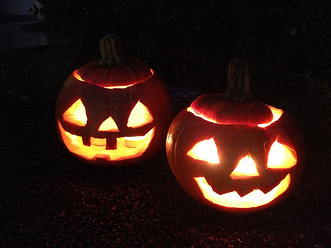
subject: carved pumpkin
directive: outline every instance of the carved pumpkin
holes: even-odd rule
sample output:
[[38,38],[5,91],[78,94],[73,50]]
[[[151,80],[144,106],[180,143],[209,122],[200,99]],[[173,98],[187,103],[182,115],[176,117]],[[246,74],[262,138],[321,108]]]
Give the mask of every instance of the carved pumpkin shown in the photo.
[[203,94],[193,101],[190,107],[180,112],[171,123],[168,133],[166,144],[167,157],[172,171],[183,188],[195,199],[209,206],[222,211],[238,213],[245,213],[257,211],[274,205],[285,198],[298,184],[302,173],[304,146],[303,137],[298,127],[291,117],[284,111],[251,99],[249,91],[249,82],[247,61],[233,59],[230,64],[229,73],[228,91],[224,94]]
[[139,60],[122,55],[119,42],[119,38],[112,35],[108,35],[100,40],[101,61],[92,61],[72,73],[64,83],[58,98],[56,108],[56,121],[59,137],[70,152],[83,161],[94,164],[111,165],[126,165],[139,163],[156,154],[164,145],[167,130],[172,118],[170,98],[166,89],[160,78],[154,74],[153,70]]

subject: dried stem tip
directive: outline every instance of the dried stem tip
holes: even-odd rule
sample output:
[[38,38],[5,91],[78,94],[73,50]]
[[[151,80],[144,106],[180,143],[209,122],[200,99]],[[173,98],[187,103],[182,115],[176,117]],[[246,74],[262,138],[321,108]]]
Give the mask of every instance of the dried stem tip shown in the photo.
[[224,93],[223,97],[228,100],[238,102],[248,102],[252,101],[251,95],[250,94],[249,81],[249,76],[248,63],[246,60],[238,59],[231,59],[228,71],[228,88],[226,92]]
[[125,57],[122,53],[122,51],[120,41],[120,37],[117,36],[113,34],[109,34],[104,37],[100,39],[99,43],[101,56],[102,57],[99,63],[100,66],[106,66],[123,65],[126,58]]

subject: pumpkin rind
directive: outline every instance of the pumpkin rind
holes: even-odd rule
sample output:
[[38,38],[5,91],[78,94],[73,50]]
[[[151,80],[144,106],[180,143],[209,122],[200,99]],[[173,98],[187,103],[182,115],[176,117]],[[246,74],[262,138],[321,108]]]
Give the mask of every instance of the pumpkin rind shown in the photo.
[[[222,125],[206,121],[203,119],[194,115],[186,110],[182,110],[174,119],[169,128],[166,145],[167,156],[170,167],[176,178],[181,185],[192,197],[208,206],[225,212],[238,213],[247,213],[259,211],[277,204],[288,196],[295,188],[299,183],[303,170],[304,151],[303,138],[299,128],[288,114],[284,113],[284,115],[276,122],[265,128],[242,125]],[[253,187],[259,187],[262,192],[267,193],[279,183],[288,173],[291,177],[291,183],[288,189],[281,195],[269,203],[258,207],[246,208],[227,207],[214,204],[204,197],[194,178],[201,177],[205,177],[209,184],[213,187],[214,191],[220,194],[236,190],[241,197],[252,191]],[[298,156],[296,166],[290,169],[278,170],[266,168],[268,149],[276,139],[295,150]],[[219,150],[220,160],[224,160],[219,164],[210,164],[204,161],[195,160],[187,156],[188,152],[198,141],[214,138]],[[257,168],[261,176],[247,180],[232,180],[229,176],[240,159],[246,154],[245,148],[255,160]]]
[[77,74],[86,82],[98,86],[102,87],[121,86],[125,86],[138,83],[143,82],[147,80],[153,76],[151,69],[147,65],[142,62],[138,60],[133,58],[129,58],[123,65],[107,66],[100,66],[98,60],[94,60],[78,69]]
[[[94,61],[73,72],[64,83],[57,100],[55,114],[57,130],[60,139],[69,152],[79,159],[90,164],[112,166],[133,165],[149,159],[161,150],[164,146],[167,130],[172,118],[170,96],[161,78],[157,75],[145,64],[135,59],[120,59],[119,57],[115,60],[121,63],[101,65]],[[133,126],[130,122],[130,117],[134,108],[138,103],[146,109],[151,117],[148,122]],[[79,121],[71,122],[64,114],[78,101],[83,105],[86,117],[86,122]],[[117,152],[117,140],[125,137],[126,141],[123,156]],[[109,118],[116,124],[116,129],[105,129],[101,127]],[[143,137],[149,135],[144,147],[134,140],[135,136]],[[102,153],[92,151],[92,146],[101,149]],[[102,54],[102,58],[107,60],[108,56]],[[74,118],[74,114],[70,114],[69,118]],[[104,37],[113,39],[112,35]],[[90,153],[84,155],[84,150]],[[118,46],[116,42],[112,45]]]
[[263,123],[269,123],[272,119],[272,114],[268,106],[262,103],[257,101],[245,102],[235,102],[224,99],[223,95],[217,94],[205,94],[200,96],[191,103],[191,108],[198,114],[203,116],[208,119],[212,120],[217,123],[224,124],[236,124],[255,125]]
[[[185,191],[189,193],[192,197],[206,205],[221,211],[233,213],[246,213],[255,212],[276,205],[287,197],[295,188],[298,184],[302,175],[305,150],[304,139],[299,127],[287,113],[250,98],[246,87],[240,86],[239,90],[244,89],[245,93],[241,94],[234,91],[230,94],[208,94],[198,97],[189,108],[181,111],[174,119],[169,128],[166,143],[166,153],[171,170]],[[210,160],[200,155],[196,157],[192,150],[198,143],[211,140],[215,143],[217,159]],[[246,157],[252,160],[256,171],[250,174],[240,173],[234,173],[238,168],[239,162]],[[269,166],[269,155],[275,143],[290,155],[282,153],[273,157],[283,157],[280,164],[271,161]],[[228,95],[234,96],[241,101],[232,99]],[[256,194],[259,198],[253,198]]]

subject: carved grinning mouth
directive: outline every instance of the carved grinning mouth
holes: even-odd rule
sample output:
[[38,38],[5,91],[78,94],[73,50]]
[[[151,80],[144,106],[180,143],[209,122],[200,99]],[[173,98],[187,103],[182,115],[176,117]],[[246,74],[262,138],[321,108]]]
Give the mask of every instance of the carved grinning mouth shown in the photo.
[[122,125],[119,128],[111,115],[100,123],[98,121],[96,127],[92,124],[96,122],[89,122],[88,116],[93,116],[93,112],[88,115],[85,106],[80,98],[65,111],[62,116],[62,120],[58,120],[58,125],[62,139],[69,151],[87,160],[99,160],[116,161],[134,158],[141,156],[147,149],[155,133],[155,126],[152,114],[144,104],[139,101],[132,108],[129,116],[124,116],[127,120],[126,126]]
[[194,177],[195,180],[199,188],[206,199],[217,205],[230,208],[250,208],[259,207],[269,203],[285,192],[288,188],[291,181],[290,174],[289,173],[280,183],[267,193],[263,193],[260,189],[256,189],[245,195],[241,197],[236,191],[229,192],[221,195],[215,192],[204,177]]
[[155,131],[155,127],[150,130],[146,135],[140,136],[142,140],[135,140],[134,137],[120,137],[116,139],[117,145],[117,149],[111,150],[106,150],[106,139],[101,139],[91,138],[91,145],[87,146],[83,144],[83,141],[81,136],[71,134],[70,132],[65,131],[60,122],[58,122],[59,129],[64,143],[65,143],[68,150],[86,159],[90,160],[98,158],[99,159],[105,159],[109,161],[122,160],[137,157],[144,153],[148,147],[154,135]]

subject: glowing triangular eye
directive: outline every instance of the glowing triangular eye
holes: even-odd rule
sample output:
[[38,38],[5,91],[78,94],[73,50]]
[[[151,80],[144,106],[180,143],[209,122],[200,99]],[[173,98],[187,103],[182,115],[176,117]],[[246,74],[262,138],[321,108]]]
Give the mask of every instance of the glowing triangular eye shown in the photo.
[[297,162],[297,157],[295,151],[294,151],[290,148],[282,144],[277,141],[275,141],[272,145],[269,152],[268,159],[267,167],[269,168],[273,168],[286,169],[293,167]]
[[153,121],[153,118],[150,112],[146,106],[139,101],[137,103],[132,110],[128,120],[127,126],[130,127],[139,127],[143,125],[147,124]]
[[211,138],[211,139],[198,142],[187,154],[189,156],[195,159],[200,160],[207,161],[207,162],[215,164],[220,162],[219,160],[216,143],[215,142],[213,138]]
[[115,122],[112,117],[108,117],[105,121],[103,121],[101,125],[99,127],[98,131],[119,131],[119,130],[116,123]]
[[232,179],[248,177],[257,176],[259,175],[258,171],[257,171],[255,163],[251,156],[247,155],[240,160],[237,166],[234,171],[230,174],[230,176]]
[[86,110],[81,100],[79,99],[66,110],[63,115],[63,119],[66,121],[79,126],[85,126],[87,122],[87,119]]

